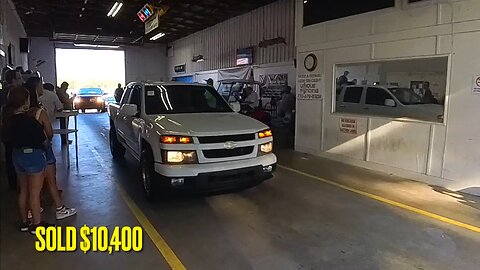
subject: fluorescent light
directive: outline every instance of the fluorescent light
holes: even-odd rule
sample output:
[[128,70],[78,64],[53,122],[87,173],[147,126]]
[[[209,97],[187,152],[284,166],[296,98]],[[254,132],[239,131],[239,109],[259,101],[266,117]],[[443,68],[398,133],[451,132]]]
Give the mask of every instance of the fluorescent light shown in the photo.
[[1,56],[5,57],[6,55],[4,51],[0,49],[0,56]]
[[76,47],[80,47],[97,48],[105,48],[118,49],[119,47],[120,46],[110,45],[104,45],[88,44],[78,44],[74,43],[75,48]]
[[153,41],[158,39],[166,35],[164,34],[166,33],[159,33],[150,38],[151,41]]
[[110,10],[107,15],[109,17],[113,17],[111,18],[115,17],[120,10],[122,8],[123,4],[122,2],[115,2],[111,9]]

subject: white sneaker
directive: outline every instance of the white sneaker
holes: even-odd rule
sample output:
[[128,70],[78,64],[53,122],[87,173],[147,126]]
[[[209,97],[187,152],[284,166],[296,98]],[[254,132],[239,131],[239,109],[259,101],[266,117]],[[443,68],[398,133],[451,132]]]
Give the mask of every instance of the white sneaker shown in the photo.
[[[28,219],[32,219],[33,216],[32,215],[31,210],[28,210],[27,217]],[[44,210],[41,206],[40,209],[40,213],[43,213]]]
[[70,208],[63,206],[60,210],[56,210],[56,219],[58,220],[62,219],[67,218],[76,214],[77,212],[78,211],[74,208]]

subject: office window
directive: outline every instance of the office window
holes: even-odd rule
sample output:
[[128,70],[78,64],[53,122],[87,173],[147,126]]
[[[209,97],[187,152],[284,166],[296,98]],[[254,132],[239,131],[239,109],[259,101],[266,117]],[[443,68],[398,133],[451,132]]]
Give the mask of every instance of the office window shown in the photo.
[[311,1],[304,1],[304,26],[306,26],[349,16],[396,6],[394,0],[367,0],[369,1],[351,0],[313,0]]

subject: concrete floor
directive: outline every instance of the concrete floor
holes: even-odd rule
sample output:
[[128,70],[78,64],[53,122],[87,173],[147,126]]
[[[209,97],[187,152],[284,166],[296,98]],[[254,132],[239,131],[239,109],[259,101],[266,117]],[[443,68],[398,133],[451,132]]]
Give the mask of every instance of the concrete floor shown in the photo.
[[[78,216],[58,223],[59,225],[90,226],[100,225],[111,226],[127,225],[134,226],[139,224],[118,192],[118,184],[125,190],[188,269],[224,270],[267,269],[425,269],[480,269],[480,234],[386,204],[371,199],[279,167],[275,178],[255,188],[239,192],[213,196],[186,196],[149,203],[145,201],[139,180],[139,167],[129,155],[124,163],[112,163],[108,146],[108,117],[105,113],[80,115],[80,163],[78,171],[74,166],[69,172],[59,161],[59,184],[67,204],[78,208]],[[280,164],[320,177],[476,226],[480,226],[480,198],[456,193],[435,187],[289,151],[278,151]],[[97,254],[93,253],[37,253],[34,248],[34,237],[17,231],[14,223],[17,219],[16,194],[6,188],[6,180],[2,174],[0,183],[1,216],[0,221],[0,269],[169,269],[168,264],[145,233],[144,248],[140,253]],[[46,218],[53,222],[52,210],[47,200],[44,204]]]

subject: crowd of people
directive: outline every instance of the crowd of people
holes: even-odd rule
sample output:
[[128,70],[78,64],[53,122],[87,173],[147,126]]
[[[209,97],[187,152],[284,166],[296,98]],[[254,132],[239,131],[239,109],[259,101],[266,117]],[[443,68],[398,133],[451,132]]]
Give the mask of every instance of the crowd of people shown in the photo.
[[[0,134],[5,150],[6,171],[9,184],[11,188],[18,191],[18,204],[21,218],[19,226],[20,231],[26,232],[30,231],[33,235],[38,226],[51,226],[41,219],[41,193],[44,188],[48,191],[55,205],[56,220],[63,219],[77,214],[76,208],[66,207],[61,198],[56,179],[56,159],[52,147],[53,129],[52,124],[55,120],[55,114],[65,109],[71,109],[71,100],[67,93],[68,83],[62,83],[61,88],[49,83],[43,84],[42,79],[34,74],[28,76],[24,83],[21,70],[16,70],[6,70],[2,79],[2,90],[0,90]],[[66,128],[67,123],[60,122],[61,128]],[[66,136],[63,143],[67,143]]]

